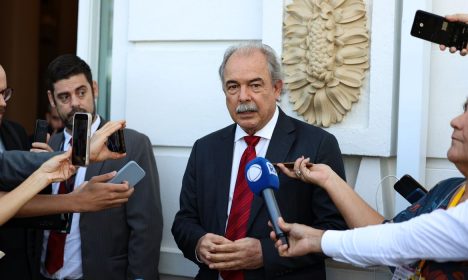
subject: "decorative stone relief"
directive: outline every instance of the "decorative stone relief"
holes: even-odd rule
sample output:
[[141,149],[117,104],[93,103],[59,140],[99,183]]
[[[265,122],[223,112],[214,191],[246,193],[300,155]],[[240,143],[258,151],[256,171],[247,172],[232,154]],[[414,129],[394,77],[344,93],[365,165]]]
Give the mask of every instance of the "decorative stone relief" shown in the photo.
[[362,82],[365,76],[365,71],[369,68],[368,59],[369,39],[367,27],[366,8],[363,0],[293,0],[293,3],[287,6],[283,34],[283,63],[286,76],[285,83],[289,91],[289,101],[294,104],[293,109],[309,123],[327,127],[341,121],[347,112],[351,110],[352,103],[357,102],[359,98]]

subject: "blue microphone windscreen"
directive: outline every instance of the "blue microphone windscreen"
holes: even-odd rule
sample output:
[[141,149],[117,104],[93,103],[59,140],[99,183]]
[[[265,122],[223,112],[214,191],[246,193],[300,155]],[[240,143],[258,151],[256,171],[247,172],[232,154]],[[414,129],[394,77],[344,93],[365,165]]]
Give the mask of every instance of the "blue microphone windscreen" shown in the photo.
[[266,159],[262,157],[257,157],[249,162],[246,166],[245,173],[246,179],[248,184],[251,191],[257,195],[261,195],[261,193],[265,188],[279,189],[279,181],[278,176],[276,170],[272,164]]

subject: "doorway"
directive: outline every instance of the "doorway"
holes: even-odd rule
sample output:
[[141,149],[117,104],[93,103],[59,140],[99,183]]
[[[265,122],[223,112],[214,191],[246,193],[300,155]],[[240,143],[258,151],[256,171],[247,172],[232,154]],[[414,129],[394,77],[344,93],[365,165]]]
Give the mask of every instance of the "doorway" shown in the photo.
[[14,88],[14,94],[7,104],[6,118],[21,124],[29,134],[33,133],[35,119],[44,118],[48,103],[44,78],[45,73],[48,63],[60,54],[69,53],[76,53],[77,37],[78,0],[24,0],[22,1],[0,1],[0,8],[1,13],[0,22],[0,63],[5,69],[7,76],[8,86]]

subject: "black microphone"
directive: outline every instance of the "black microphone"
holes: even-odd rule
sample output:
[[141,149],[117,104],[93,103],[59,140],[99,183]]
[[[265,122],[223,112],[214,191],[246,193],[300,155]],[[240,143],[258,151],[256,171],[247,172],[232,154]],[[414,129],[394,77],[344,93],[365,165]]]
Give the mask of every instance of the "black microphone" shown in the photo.
[[268,210],[269,216],[273,226],[277,238],[281,240],[283,244],[289,244],[286,234],[281,229],[278,224],[278,218],[282,216],[278,207],[274,193],[274,190],[279,190],[279,181],[277,173],[273,165],[267,160],[261,157],[258,157],[247,163],[245,171],[247,183],[252,192],[257,195],[263,197]]

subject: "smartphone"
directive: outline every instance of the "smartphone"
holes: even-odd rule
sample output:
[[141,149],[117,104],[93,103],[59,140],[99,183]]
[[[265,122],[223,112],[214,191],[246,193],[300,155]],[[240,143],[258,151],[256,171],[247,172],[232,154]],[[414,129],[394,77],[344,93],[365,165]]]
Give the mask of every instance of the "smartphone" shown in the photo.
[[113,152],[121,153],[125,153],[126,151],[124,133],[123,129],[120,129],[109,136],[107,144],[108,149]]
[[34,137],[34,142],[38,142],[45,143],[47,142],[48,124],[46,120],[39,119],[35,121],[37,122],[36,123]]
[[92,117],[90,113],[85,113],[77,112],[74,116],[73,122],[72,145],[72,164],[79,166],[87,166],[89,163],[89,146],[91,130]]
[[108,181],[108,183],[112,183],[119,184],[123,182],[124,181],[128,181],[128,183],[130,187],[134,187],[145,175],[145,171],[134,161],[129,161],[126,165],[121,168],[113,178]]
[[[286,168],[290,169],[293,169],[294,167],[294,162],[284,162],[282,163]],[[306,168],[307,166],[308,168],[313,166],[313,164],[309,162],[309,163],[306,164]],[[273,163],[272,162],[273,166],[278,167],[277,164],[279,163]]]
[[411,31],[411,35],[431,42],[444,45],[448,47],[455,47],[459,50],[466,48],[468,41],[468,25],[460,22],[449,22],[444,17],[424,11],[418,10],[415,15]]
[[404,175],[402,178],[395,183],[394,188],[399,194],[403,196],[406,200],[412,204],[416,202],[420,199],[427,194],[427,190],[417,182],[414,178],[409,175]]

